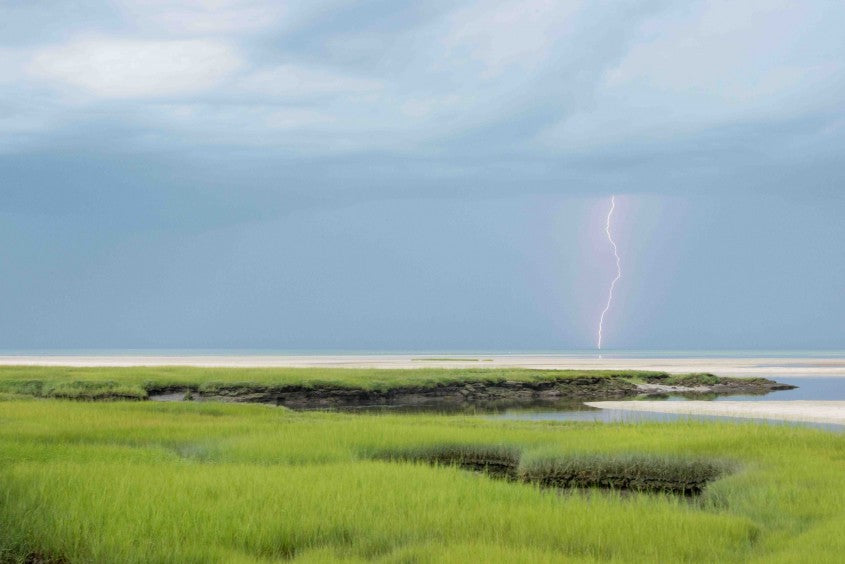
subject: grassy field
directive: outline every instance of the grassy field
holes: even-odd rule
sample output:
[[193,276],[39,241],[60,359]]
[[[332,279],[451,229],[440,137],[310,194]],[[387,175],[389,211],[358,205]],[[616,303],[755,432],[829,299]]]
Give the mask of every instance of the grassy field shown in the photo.
[[[473,417],[304,413],[266,406],[211,403],[91,402],[7,398],[0,402],[0,561],[188,562],[355,561],[413,562],[520,561],[530,562],[577,561],[836,562],[845,551],[845,440],[841,434],[796,427],[697,422],[614,424],[514,422]],[[384,453],[475,452],[481,447],[515,455],[529,472],[562,460],[704,460],[731,469],[696,498],[659,494],[556,490],[411,459],[385,459]],[[133,385],[149,375],[132,371]]]
[[[97,368],[2,366],[0,370],[0,393],[78,399],[94,399],[116,397],[146,399],[149,390],[173,387],[190,387],[209,392],[220,386],[240,384],[247,387],[298,386],[315,387],[323,385],[382,390],[403,386],[434,386],[441,384],[459,382],[490,382],[513,381],[532,382],[565,378],[619,378],[633,382],[664,374],[655,372],[506,369],[448,369],[423,367],[414,369],[284,368],[217,368],[165,367]],[[682,380],[690,376],[666,376],[666,383]],[[691,375],[700,378],[715,380],[713,375]]]

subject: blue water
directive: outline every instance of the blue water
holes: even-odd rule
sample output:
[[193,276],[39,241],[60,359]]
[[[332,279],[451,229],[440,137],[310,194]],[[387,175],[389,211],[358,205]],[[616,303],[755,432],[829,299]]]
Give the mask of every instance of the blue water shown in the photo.
[[770,401],[793,400],[826,400],[830,401],[845,400],[845,377],[806,377],[794,378],[778,376],[770,377],[780,383],[795,385],[798,389],[775,391],[763,396],[730,396],[717,398],[712,401]]

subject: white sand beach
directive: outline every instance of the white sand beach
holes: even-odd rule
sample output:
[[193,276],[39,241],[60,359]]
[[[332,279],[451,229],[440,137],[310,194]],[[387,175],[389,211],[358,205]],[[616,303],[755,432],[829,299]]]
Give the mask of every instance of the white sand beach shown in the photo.
[[513,367],[543,369],[589,369],[662,371],[673,373],[708,372],[724,376],[788,376],[792,377],[813,376],[845,377],[845,358],[602,358],[597,355],[581,356],[545,354],[485,355],[342,355],[171,355],[116,355],[0,355],[0,365],[99,367],[163,366],[232,367],[332,367],[403,369],[430,367],[459,368],[494,368]]
[[845,425],[845,401],[816,401],[795,400],[791,401],[630,401],[612,401],[586,402],[588,406],[604,409],[672,414],[695,415],[728,416],[732,417],[836,424]]

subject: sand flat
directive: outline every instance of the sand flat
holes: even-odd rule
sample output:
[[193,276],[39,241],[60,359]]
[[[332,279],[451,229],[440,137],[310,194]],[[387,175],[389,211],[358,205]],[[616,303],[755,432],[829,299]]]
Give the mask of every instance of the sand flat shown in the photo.
[[0,365],[63,366],[88,367],[173,366],[220,367],[332,367],[401,369],[431,367],[456,368],[497,368],[510,367],[544,369],[580,369],[647,370],[675,373],[708,372],[724,376],[791,376],[822,376],[845,377],[845,359],[839,358],[601,358],[597,355],[578,356],[545,354],[483,355],[411,355],[407,354],[363,355],[226,355],[202,354],[192,355],[140,354],[134,355],[120,354],[116,355],[10,355],[0,356]]
[[604,409],[687,415],[727,416],[732,417],[834,424],[845,425],[845,401],[812,401],[804,400],[782,401],[764,401],[612,401],[586,402],[588,406]]

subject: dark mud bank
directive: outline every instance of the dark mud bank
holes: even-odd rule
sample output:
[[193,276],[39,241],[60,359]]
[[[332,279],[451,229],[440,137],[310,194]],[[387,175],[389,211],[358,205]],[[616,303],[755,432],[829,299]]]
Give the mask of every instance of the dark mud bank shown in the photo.
[[627,492],[660,493],[691,497],[701,495],[709,483],[733,471],[733,464],[718,460],[691,459],[640,454],[615,455],[582,453],[556,457],[524,460],[517,449],[498,446],[470,445],[434,445],[409,451],[376,453],[372,458],[400,462],[428,463],[437,466],[450,466],[504,480],[535,484],[543,488],[562,490],[577,489],[600,489]]
[[160,401],[219,401],[268,404],[300,409],[327,409],[388,406],[401,406],[432,407],[550,405],[570,401],[592,401],[673,395],[701,398],[719,395],[762,394],[795,387],[762,378],[723,378],[707,374],[682,376],[652,375],[635,382],[626,377],[564,377],[538,381],[461,381],[379,389],[359,388],[326,384],[269,386],[253,384],[216,384],[205,387],[175,387],[147,388],[149,399]]

